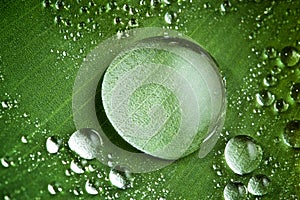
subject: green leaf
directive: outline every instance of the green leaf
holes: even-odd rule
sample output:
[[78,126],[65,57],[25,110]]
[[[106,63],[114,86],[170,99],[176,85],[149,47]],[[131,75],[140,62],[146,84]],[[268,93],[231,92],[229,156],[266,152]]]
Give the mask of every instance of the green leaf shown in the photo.
[[[293,0],[284,2],[256,1],[138,1],[130,3],[126,1],[54,1],[12,1],[2,0],[0,4],[1,33],[0,38],[0,80],[1,84],[0,141],[0,197],[6,199],[70,199],[78,197],[84,199],[94,198],[103,199],[222,199],[225,186],[232,182],[240,182],[253,192],[247,194],[247,198],[254,199],[255,187],[260,190],[257,194],[264,194],[261,199],[299,199],[299,154],[298,142],[299,126],[289,127],[300,119],[297,85],[300,81],[300,74],[298,58],[300,48],[299,1]],[[78,157],[69,148],[67,144],[69,138],[76,129],[73,121],[72,100],[73,87],[77,73],[86,56],[101,42],[116,34],[122,35],[124,30],[138,27],[161,27],[176,29],[196,41],[212,55],[219,67],[226,85],[228,105],[224,129],[216,146],[205,158],[199,159],[197,152],[187,156],[158,171],[141,174],[132,174],[133,179],[132,187],[121,190],[109,183],[109,174],[110,168],[96,160],[86,161]],[[263,153],[261,162],[253,172],[242,176],[235,174],[228,166],[224,157],[224,151],[227,141],[237,135],[249,135],[261,146]],[[268,107],[257,102],[257,95],[266,90],[275,97]],[[114,134],[110,126],[106,123],[108,138],[119,146],[128,146],[118,135]],[[59,148],[57,153],[48,153],[46,142],[49,137]],[[266,176],[268,181],[266,189],[263,181],[256,178]],[[272,84],[264,84],[269,80],[273,80]]]

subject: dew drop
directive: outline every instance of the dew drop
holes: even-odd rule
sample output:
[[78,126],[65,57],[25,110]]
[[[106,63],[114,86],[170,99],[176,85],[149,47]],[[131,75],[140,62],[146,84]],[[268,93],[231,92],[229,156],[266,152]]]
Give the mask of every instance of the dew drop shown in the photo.
[[81,167],[79,163],[73,160],[72,160],[70,164],[70,168],[74,173],[79,174],[80,174],[84,173],[84,171],[82,167]]
[[276,58],[277,56],[277,52],[275,48],[273,47],[268,47],[264,49],[262,55],[263,59],[269,59]]
[[52,184],[48,184],[48,192],[52,195],[54,195],[61,192],[62,191],[62,187],[57,183],[50,183]]
[[295,148],[300,148],[300,121],[298,120],[295,120],[288,122],[285,127],[285,129],[283,135],[284,140],[287,145],[292,147]]
[[228,0],[224,1],[220,6],[220,10],[222,15],[226,14],[226,12],[230,11],[231,7],[232,7],[231,2]]
[[51,136],[52,137],[48,137],[48,139],[46,141],[46,148],[48,152],[48,153],[53,154],[57,153],[59,150],[59,146],[60,148],[61,141],[59,140],[55,137]]
[[299,104],[300,102],[300,83],[294,83],[291,88],[290,95],[294,101],[298,102]]
[[85,189],[87,193],[93,195],[97,195],[98,194],[98,190],[94,187],[92,182],[89,180],[87,180],[85,184]]
[[268,193],[269,190],[270,180],[268,177],[262,174],[258,174],[260,175],[256,175],[252,177],[251,177],[248,183],[248,188],[247,186],[249,193],[250,193],[256,196],[262,196]]
[[285,101],[282,99],[278,99],[280,100],[276,100],[274,103],[274,111],[276,112],[280,112],[278,113],[284,112],[288,110],[289,104]]
[[27,136],[22,136],[21,138],[21,142],[25,144],[29,143],[28,142],[27,138],[25,137]]
[[298,51],[295,47],[288,46],[288,47],[283,48],[281,52],[281,59],[282,63],[283,63],[287,66],[291,67],[296,65],[299,61],[300,59],[300,55]]
[[273,103],[275,99],[275,95],[273,95],[270,91],[266,90],[264,90],[260,91],[260,92],[256,94],[256,99],[257,103],[261,106],[269,106]]
[[166,11],[164,18],[166,23],[168,24],[172,24],[176,22],[177,20],[177,14],[175,12],[171,11],[167,12]]
[[109,179],[112,185],[113,185],[118,188],[123,189],[129,188],[132,187],[132,179],[130,174],[129,171],[124,168],[117,166],[113,168],[112,168],[109,174]]
[[225,159],[227,163],[227,164],[231,169],[231,170],[237,174],[241,175],[249,173],[255,170],[259,165],[262,159],[262,153],[263,155],[262,149],[254,140],[254,139],[249,136],[243,135],[239,135],[230,139],[228,143],[226,145],[224,155],[225,153]]
[[98,132],[92,129],[88,128],[84,128],[74,132],[71,136],[68,142],[69,148],[76,153],[82,158],[90,160],[96,158],[96,156],[99,152],[99,147],[102,146],[102,139]]
[[10,165],[10,163],[8,159],[6,158],[1,158],[1,164],[3,167],[8,168]]
[[263,80],[263,84],[268,87],[270,87],[276,85],[278,80],[276,77],[271,74],[268,74]]
[[247,190],[246,186],[242,183],[238,182],[229,182],[225,187],[223,192],[224,198],[226,200],[241,200],[246,199],[247,195]]

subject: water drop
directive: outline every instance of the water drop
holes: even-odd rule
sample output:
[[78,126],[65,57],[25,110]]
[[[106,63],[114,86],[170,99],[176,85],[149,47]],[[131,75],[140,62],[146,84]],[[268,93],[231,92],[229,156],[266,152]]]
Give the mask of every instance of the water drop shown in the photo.
[[270,180],[268,177],[262,174],[258,174],[260,175],[256,175],[252,177],[251,177],[248,183],[248,188],[247,186],[249,193],[250,193],[256,196],[262,196],[268,193],[269,190]]
[[295,148],[300,148],[300,121],[298,120],[295,120],[288,122],[285,127],[285,129],[283,135],[284,140],[287,145],[292,147]]
[[280,112],[278,113],[283,112],[284,112],[288,110],[289,105],[286,101],[282,99],[279,99],[275,101],[274,104],[274,111],[276,112]]
[[237,174],[241,175],[249,173],[255,170],[259,165],[262,159],[262,153],[263,155],[262,149],[254,140],[254,139],[249,136],[243,135],[239,135],[230,139],[226,145],[224,155],[225,153],[225,159],[227,163],[227,164],[232,170],[234,172]]
[[85,189],[87,193],[93,195],[97,195],[98,194],[98,190],[94,187],[93,183],[89,180],[87,180],[85,184]]
[[273,47],[268,47],[264,49],[262,55],[263,59],[269,59],[276,58],[277,56],[277,52],[275,48]]
[[282,63],[283,63],[287,66],[291,67],[296,65],[299,61],[300,59],[300,55],[298,51],[295,47],[288,46],[288,47],[283,48],[281,52],[281,59]]
[[58,194],[56,193],[62,192],[62,186],[61,188],[60,184],[56,183],[50,183],[52,184],[48,184],[48,192],[53,195]]
[[61,141],[59,140],[55,137],[51,136],[52,137],[48,137],[48,139],[46,141],[46,148],[48,152],[49,153],[54,154],[58,152],[59,150],[59,146],[60,148]]
[[64,1],[60,0],[58,0],[57,2],[56,0],[55,7],[58,11],[59,10],[64,8],[65,6],[65,5]]
[[50,7],[51,1],[49,0],[43,0],[42,3],[43,7],[45,8]]
[[132,178],[128,170],[122,167],[117,166],[113,168],[112,168],[109,174],[109,179],[112,185],[113,185],[118,188],[123,189],[129,188],[132,187]]
[[228,0],[224,1],[220,6],[220,10],[222,15],[226,14],[226,12],[230,11],[232,6],[230,1]]
[[290,95],[294,101],[298,102],[299,104],[300,102],[300,83],[294,83],[291,87]]
[[165,22],[168,24],[172,24],[176,22],[177,20],[177,14],[175,12],[171,11],[167,12],[166,12],[164,16]]
[[264,90],[260,91],[260,92],[256,94],[256,99],[257,103],[261,106],[269,106],[273,103],[275,99],[275,95],[273,95],[270,91],[266,90]]
[[242,200],[246,199],[247,195],[247,190],[246,186],[242,183],[238,182],[229,182],[225,187],[223,192],[224,198],[226,200]]
[[8,168],[10,165],[10,161],[6,158],[1,158],[1,163],[3,167]]
[[88,128],[84,128],[74,132],[71,136],[68,142],[69,148],[79,155],[81,158],[88,159],[88,160],[96,158],[96,156],[99,152],[99,148],[102,144],[102,139],[98,132],[92,129]]
[[70,164],[70,168],[73,172],[77,174],[81,174],[85,172],[84,171],[82,167],[80,166],[79,162],[77,162],[73,160],[72,160]]
[[28,141],[26,137],[27,136],[22,136],[21,138],[21,142],[25,144],[29,142]]
[[271,74],[268,74],[263,80],[263,84],[268,87],[270,87],[276,85],[276,84],[278,80],[276,77]]

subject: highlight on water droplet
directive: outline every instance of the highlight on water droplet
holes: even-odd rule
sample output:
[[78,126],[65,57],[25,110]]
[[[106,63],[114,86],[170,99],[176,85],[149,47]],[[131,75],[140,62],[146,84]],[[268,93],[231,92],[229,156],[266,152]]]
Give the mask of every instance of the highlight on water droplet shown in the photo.
[[295,148],[300,148],[300,121],[298,120],[293,120],[289,122],[288,122],[285,127],[283,134],[284,142],[289,146]]
[[246,187],[243,183],[239,182],[231,182],[227,184],[224,189],[223,194],[225,200],[243,200],[247,198],[247,194],[248,192]]
[[270,179],[265,175],[261,174],[259,174],[250,178],[249,182],[247,187],[249,192],[250,193],[256,196],[262,196],[268,193],[270,188],[269,187],[270,183]]
[[261,146],[257,144],[254,140],[254,139],[249,136],[243,135],[239,135],[230,139],[226,145],[224,155],[225,153],[225,159],[227,164],[230,168],[231,170],[237,174],[242,175],[247,174],[255,170],[259,165],[262,159],[263,152]]

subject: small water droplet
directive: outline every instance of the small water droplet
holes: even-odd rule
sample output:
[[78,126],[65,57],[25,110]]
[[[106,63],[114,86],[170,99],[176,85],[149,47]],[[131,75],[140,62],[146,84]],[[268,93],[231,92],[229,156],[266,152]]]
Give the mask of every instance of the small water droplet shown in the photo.
[[283,135],[284,140],[287,145],[292,147],[295,148],[300,148],[300,121],[298,120],[295,120],[288,122],[285,127],[285,129]]
[[226,200],[241,200],[246,199],[247,195],[247,190],[246,186],[242,183],[238,182],[229,182],[225,187],[223,192],[224,198]]
[[113,185],[118,188],[123,189],[124,189],[132,187],[132,179],[130,174],[128,170],[125,168],[119,166],[115,166],[117,167],[112,168],[109,174],[109,179],[112,185]]
[[102,139],[98,132],[92,129],[88,128],[84,128],[74,132],[71,136],[68,142],[69,148],[79,155],[81,158],[88,159],[88,160],[96,158],[96,155],[100,154],[99,153],[99,147],[102,146]]
[[232,5],[230,1],[228,0],[224,1],[220,6],[220,10],[222,15],[223,15],[227,14],[225,13],[231,10],[232,9]]
[[48,184],[48,192],[53,195],[57,194],[58,193],[62,192],[62,186],[61,188],[60,184],[56,183],[50,183],[52,184]]
[[274,111],[276,112],[280,112],[278,113],[283,112],[284,112],[288,110],[289,104],[285,101],[283,99],[279,99],[275,101],[274,104]]
[[81,167],[79,163],[73,160],[72,160],[70,164],[70,168],[74,173],[79,174],[80,174],[84,173],[84,171],[82,167]]
[[279,66],[275,65],[271,70],[271,74],[274,75],[280,74],[282,70]]
[[291,67],[296,65],[299,61],[300,59],[300,55],[298,51],[295,47],[288,46],[288,47],[283,48],[281,52],[281,59],[282,63],[283,63],[287,66]]
[[225,153],[225,159],[229,167],[237,174],[241,175],[249,173],[255,170],[259,165],[262,159],[262,155],[263,153],[262,149],[254,140],[254,139],[249,136],[243,135],[239,135],[230,139],[228,143],[226,145],[224,155]]
[[276,85],[278,80],[276,77],[271,74],[268,74],[263,80],[263,84],[268,87],[270,87]]
[[1,158],[1,163],[3,167],[8,168],[10,166],[10,162],[8,158]]
[[60,148],[61,141],[56,138],[57,137],[52,136],[50,138],[49,136],[47,140],[46,141],[46,148],[48,152],[48,153],[53,154],[57,153],[59,150],[59,146]]
[[273,103],[275,99],[275,95],[273,95],[270,91],[266,90],[264,90],[260,91],[260,92],[256,94],[256,98],[257,102],[260,106],[269,106]]
[[249,193],[250,193],[257,196],[262,196],[268,193],[269,190],[270,180],[268,177],[262,174],[258,174],[260,175],[256,175],[252,177],[251,177],[248,183],[248,188],[247,186]]
[[98,191],[90,180],[87,180],[85,184],[85,189],[87,193],[93,195],[97,195],[98,193]]
[[265,59],[269,59],[276,58],[277,56],[277,52],[275,48],[273,47],[268,47],[264,49],[262,54],[262,58]]
[[300,83],[294,83],[291,87],[290,95],[294,101],[298,102],[299,104],[300,102]]
[[175,12],[171,11],[167,12],[166,12],[164,16],[165,22],[168,24],[172,24],[176,22],[177,20],[177,14]]
[[28,142],[27,138],[25,137],[27,136],[22,136],[21,138],[21,142],[25,144],[29,143]]

